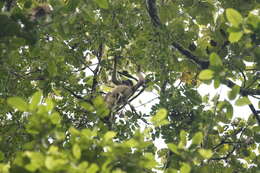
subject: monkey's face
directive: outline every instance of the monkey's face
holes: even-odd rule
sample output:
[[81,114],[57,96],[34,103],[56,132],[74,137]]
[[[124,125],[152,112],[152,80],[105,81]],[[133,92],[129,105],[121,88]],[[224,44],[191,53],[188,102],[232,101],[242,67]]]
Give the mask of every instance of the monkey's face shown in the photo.
[[121,82],[125,85],[132,87],[133,86],[133,82],[132,81],[128,79],[129,80],[124,80]]

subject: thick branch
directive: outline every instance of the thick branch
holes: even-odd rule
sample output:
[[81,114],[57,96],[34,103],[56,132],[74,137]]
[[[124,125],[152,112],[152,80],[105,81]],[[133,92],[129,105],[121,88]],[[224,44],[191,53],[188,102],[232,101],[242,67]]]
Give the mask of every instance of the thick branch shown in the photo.
[[251,110],[257,121],[259,126],[260,126],[260,118],[258,113],[255,109],[253,105],[254,104],[250,104],[248,105]]

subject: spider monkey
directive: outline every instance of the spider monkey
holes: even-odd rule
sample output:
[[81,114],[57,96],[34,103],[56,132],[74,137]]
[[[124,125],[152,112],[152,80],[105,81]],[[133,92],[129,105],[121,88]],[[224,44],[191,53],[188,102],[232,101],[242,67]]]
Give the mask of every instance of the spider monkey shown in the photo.
[[140,67],[138,68],[138,72],[140,72],[136,75],[138,76],[138,80],[136,84],[134,85],[132,81],[128,79],[128,80],[119,81],[116,76],[116,71],[117,61],[118,57],[115,57],[114,61],[114,65],[112,77],[112,81],[116,86],[112,91],[106,94],[105,99],[106,102],[109,108],[112,109],[117,106],[121,105],[127,102],[127,101],[134,93],[140,86],[144,84],[145,80],[143,76],[140,71]]

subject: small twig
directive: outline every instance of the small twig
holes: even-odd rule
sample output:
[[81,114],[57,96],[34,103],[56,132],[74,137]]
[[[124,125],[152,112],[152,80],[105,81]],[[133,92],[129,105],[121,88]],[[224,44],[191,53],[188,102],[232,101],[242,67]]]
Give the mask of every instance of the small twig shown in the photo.
[[76,98],[80,100],[82,100],[90,103],[91,101],[88,99],[83,98],[82,96],[78,95],[75,93],[73,93],[75,92],[70,89],[63,86],[63,90],[64,89],[70,93]]
[[146,102],[139,105],[134,108],[137,108],[143,106],[149,103],[150,103],[156,99],[160,98],[158,97],[156,97]]
[[97,79],[98,75],[101,70],[102,66],[100,69],[101,59],[103,55],[103,46],[102,42],[99,46],[99,49],[96,56],[97,56],[98,62],[97,66],[93,72],[94,76],[93,78],[92,89],[92,93],[94,93],[96,89],[97,83],[98,85]]

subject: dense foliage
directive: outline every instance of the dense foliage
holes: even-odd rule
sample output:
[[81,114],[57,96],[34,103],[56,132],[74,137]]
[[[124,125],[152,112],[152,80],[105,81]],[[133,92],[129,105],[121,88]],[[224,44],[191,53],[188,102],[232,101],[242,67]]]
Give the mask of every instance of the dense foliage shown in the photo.
[[[0,2],[0,166],[0,173],[85,173],[97,173],[150,172],[187,173],[191,172],[206,173],[210,172],[221,173],[250,172],[255,173],[260,171],[260,101],[260,3],[254,0],[112,0],[4,0]],[[111,76],[115,56],[119,58],[118,70],[122,79],[135,75],[139,66],[146,77],[146,82],[129,100],[143,99],[148,95],[157,96],[157,102],[141,102],[142,111],[137,110],[136,105],[130,102],[113,110],[108,109],[103,98],[113,87]],[[230,89],[224,100],[221,92],[213,97],[199,95],[198,87],[204,84],[209,85],[213,84],[216,89],[224,85]],[[237,118],[233,110],[242,105],[249,112],[245,119]],[[167,148],[157,149],[153,143],[160,137],[167,143]],[[153,105],[149,109],[145,105]]]

